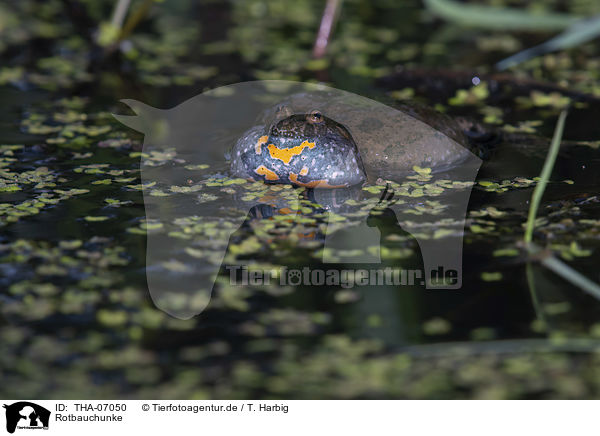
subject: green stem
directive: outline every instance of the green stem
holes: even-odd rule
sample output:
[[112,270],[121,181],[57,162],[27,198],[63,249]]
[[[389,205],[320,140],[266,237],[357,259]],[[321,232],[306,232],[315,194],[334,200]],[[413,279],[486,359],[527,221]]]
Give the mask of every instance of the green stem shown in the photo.
[[537,295],[537,291],[535,285],[535,281],[533,267],[530,261],[526,265],[526,274],[528,286],[532,300],[533,307],[537,318],[544,325],[544,329],[548,329],[549,325],[548,324],[543,310],[539,302]]
[[[532,241],[533,233],[538,209],[543,195],[551,174],[559,150],[565,123],[567,111],[563,110],[560,114],[554,133],[548,154],[545,161],[540,177],[540,179],[533,192],[528,217],[524,239],[528,251],[530,255],[539,255],[541,250]],[[558,259],[550,255],[545,255],[540,258],[540,263],[552,271],[596,298],[600,300],[600,286]],[[527,277],[530,289],[535,299],[535,290],[531,268],[528,263]],[[534,299],[534,306],[537,306],[537,301]]]
[[600,299],[600,285],[589,279],[560,260],[552,256],[548,256],[541,260],[542,265],[551,270],[556,274],[562,277],[597,299]]
[[548,182],[559,150],[564,128],[565,121],[567,114],[567,110],[563,110],[560,114],[558,120],[554,133],[548,154],[545,161],[540,177],[540,179],[533,192],[528,217],[524,239],[526,244],[531,244],[538,209],[543,195]]
[[115,6],[111,20],[111,24],[116,28],[121,29],[126,15],[130,5],[130,0],[119,0]]
[[123,27],[119,36],[119,41],[122,41],[128,38],[135,28],[146,16],[151,7],[155,0],[144,0],[142,4],[135,10],[132,13],[128,18]]
[[324,10],[317,37],[313,49],[313,58],[318,59],[325,56],[332,32],[340,12],[342,0],[327,0],[325,10]]

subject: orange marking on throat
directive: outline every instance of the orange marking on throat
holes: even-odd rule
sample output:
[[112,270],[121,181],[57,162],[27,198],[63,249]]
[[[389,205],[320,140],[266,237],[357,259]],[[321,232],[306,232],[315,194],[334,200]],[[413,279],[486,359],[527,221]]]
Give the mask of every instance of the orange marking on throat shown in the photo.
[[255,146],[255,153],[257,154],[261,154],[262,150],[261,146],[267,142],[268,140],[268,136],[261,136]]
[[297,185],[310,188],[339,188],[346,187],[346,184],[342,185],[329,185],[326,180],[317,180],[305,183],[298,181],[298,175],[294,173],[289,173],[289,178],[291,182]]
[[305,148],[311,149],[315,147],[315,143],[313,142],[304,141],[299,145],[294,147],[281,149],[273,144],[269,144],[268,148],[270,155],[273,159],[277,159],[281,160],[284,164],[288,165],[290,162],[293,156],[299,155],[303,152]]
[[279,177],[274,171],[270,170],[263,165],[258,166],[255,171],[257,174],[265,176],[265,179],[271,181],[279,180]]

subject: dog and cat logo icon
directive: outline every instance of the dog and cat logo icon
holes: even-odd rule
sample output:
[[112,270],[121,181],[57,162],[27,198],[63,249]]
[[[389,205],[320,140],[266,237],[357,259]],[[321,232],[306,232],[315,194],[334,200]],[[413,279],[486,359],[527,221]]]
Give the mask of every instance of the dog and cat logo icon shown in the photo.
[[8,405],[4,405],[6,417],[6,429],[10,434],[14,433],[16,429],[48,429],[50,416],[51,412],[45,408],[34,403],[25,401],[21,401]]

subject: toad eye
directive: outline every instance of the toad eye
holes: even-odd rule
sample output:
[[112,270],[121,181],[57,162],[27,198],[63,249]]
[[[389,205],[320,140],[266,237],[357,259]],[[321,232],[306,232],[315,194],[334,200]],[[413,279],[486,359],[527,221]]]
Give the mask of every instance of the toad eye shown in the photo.
[[314,110],[312,111],[311,111],[307,117],[307,121],[311,123],[320,123],[324,121],[324,118],[320,111]]

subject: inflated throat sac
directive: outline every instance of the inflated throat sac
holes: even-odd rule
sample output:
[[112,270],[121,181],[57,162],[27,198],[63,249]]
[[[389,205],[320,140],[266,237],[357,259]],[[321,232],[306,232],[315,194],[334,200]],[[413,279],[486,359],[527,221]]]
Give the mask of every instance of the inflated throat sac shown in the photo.
[[363,183],[366,179],[365,169],[357,146],[348,130],[340,124],[315,111],[308,114],[297,114],[276,122],[268,130],[263,126],[254,127],[245,133],[238,141],[232,152],[232,172],[237,176],[270,183],[290,184],[312,188],[341,188]]

